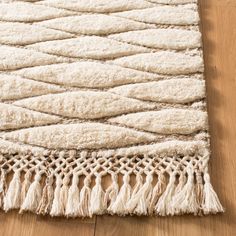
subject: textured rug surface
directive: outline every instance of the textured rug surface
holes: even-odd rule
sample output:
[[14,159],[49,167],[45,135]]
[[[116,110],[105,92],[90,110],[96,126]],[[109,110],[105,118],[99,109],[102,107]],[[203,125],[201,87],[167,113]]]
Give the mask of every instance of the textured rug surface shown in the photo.
[[197,0],[73,0],[15,1],[1,1],[0,8],[0,207],[6,211],[17,208],[20,212],[29,211],[41,214],[88,217],[97,214],[173,215],[191,213],[195,215],[222,212],[223,209],[211,184],[208,172],[209,148],[208,121],[207,117],[203,59],[202,52]]

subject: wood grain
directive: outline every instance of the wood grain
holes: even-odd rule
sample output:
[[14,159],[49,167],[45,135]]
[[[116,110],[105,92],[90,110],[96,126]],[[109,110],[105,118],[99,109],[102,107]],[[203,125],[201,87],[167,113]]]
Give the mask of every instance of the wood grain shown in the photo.
[[94,234],[95,222],[95,218],[82,220],[83,219],[72,219],[68,220],[63,217],[58,218],[54,218],[47,216],[38,216],[34,214],[28,213],[21,215],[14,211],[12,211],[6,214],[1,211],[0,218],[0,235],[3,236],[49,236],[53,235],[60,236],[76,236],[80,235],[87,236],[93,236]]
[[30,214],[19,215],[14,211],[6,214],[0,211],[0,235],[9,236],[49,236],[53,235],[62,236],[71,236],[75,235],[88,236],[96,235],[97,236],[151,236],[155,235],[162,236],[183,236],[187,235],[196,236],[202,235],[207,236],[219,235],[224,236],[233,236],[236,232],[236,182],[235,178],[236,160],[236,85],[236,0],[200,0],[200,10],[202,21],[202,26],[205,61],[205,70],[207,83],[208,105],[210,125],[212,153],[211,164],[211,173],[213,185],[226,209],[224,214],[213,216],[200,217],[186,216],[158,218],[142,217],[127,217],[123,218],[115,216],[100,216],[96,218],[86,220],[43,217]]

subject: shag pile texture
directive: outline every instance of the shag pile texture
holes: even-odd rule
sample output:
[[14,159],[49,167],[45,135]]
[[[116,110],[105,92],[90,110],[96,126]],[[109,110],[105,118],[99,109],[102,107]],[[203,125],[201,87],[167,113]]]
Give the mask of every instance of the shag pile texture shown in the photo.
[[1,1],[0,8],[0,191],[0,206],[6,211],[17,208],[20,212],[27,211],[54,216],[90,217],[95,214],[103,214],[173,215],[186,213],[203,214],[222,212],[223,209],[212,187],[208,173],[209,145],[208,125],[205,98],[205,82],[203,76],[203,62],[198,9],[196,0],[75,0],[13,1]]

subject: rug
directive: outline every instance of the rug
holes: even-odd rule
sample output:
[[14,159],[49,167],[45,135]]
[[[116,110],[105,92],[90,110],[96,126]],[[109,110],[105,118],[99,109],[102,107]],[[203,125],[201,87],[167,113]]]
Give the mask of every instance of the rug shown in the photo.
[[89,217],[102,214],[133,215],[158,215],[162,216],[189,213],[196,215],[221,212],[224,210],[211,184],[208,169],[208,161],[210,156],[205,84],[203,73],[204,69],[197,0],[65,0],[21,1],[7,0],[0,3],[0,175],[0,205],[3,210],[17,209],[21,212],[29,211],[39,214],[48,214],[52,216]]

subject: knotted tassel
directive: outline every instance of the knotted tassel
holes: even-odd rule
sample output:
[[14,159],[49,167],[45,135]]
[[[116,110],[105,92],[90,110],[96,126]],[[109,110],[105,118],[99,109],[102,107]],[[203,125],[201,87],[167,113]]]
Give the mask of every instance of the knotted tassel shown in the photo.
[[126,206],[127,211],[132,214],[136,208],[136,213],[139,214],[145,214],[145,213],[147,210],[147,205],[145,202],[147,201],[147,197],[151,187],[152,179],[153,181],[152,175],[148,175],[146,179],[146,181],[144,185],[143,184],[142,176],[139,174],[138,174],[136,179],[137,181],[136,186],[135,184],[134,190],[130,199],[127,203]]
[[69,189],[68,194],[68,198],[66,206],[66,215],[69,216],[74,217],[79,215],[79,211],[80,195],[78,186],[79,182],[79,178],[78,174],[74,174],[72,179],[72,183]]
[[142,187],[137,194],[136,197],[140,199],[139,200],[135,209],[134,213],[136,213],[138,215],[147,215],[148,213],[148,208],[150,204],[151,197],[153,188],[152,185],[153,177],[151,173],[148,175],[147,175],[145,184]]
[[134,201],[132,201],[133,197],[134,199],[136,195],[142,187],[143,185],[143,178],[141,174],[139,173],[137,173],[136,178],[136,182],[133,188],[133,189],[130,199],[126,205],[127,213],[133,214],[134,212],[134,208],[135,208],[137,204],[135,205]]
[[63,206],[60,202],[60,195],[62,184],[62,180],[60,175],[59,174],[56,178],[56,186],[54,192],[52,205],[50,213],[51,216],[59,216],[63,210]]
[[105,203],[107,207],[107,211],[112,214],[111,209],[117,197],[119,191],[118,178],[117,174],[113,173],[112,174],[111,176],[112,180],[112,184],[107,188],[104,199]]
[[176,195],[181,191],[182,191],[183,188],[186,183],[187,179],[186,176],[186,172],[181,172],[179,178],[179,182],[175,190],[175,195]]
[[203,198],[204,198],[203,193],[203,181],[201,173],[202,172],[196,171],[196,190],[197,202],[199,206],[199,210],[198,214],[201,215],[202,215],[201,210],[202,210]]
[[27,193],[23,203],[22,204],[20,211],[20,213],[24,211],[29,211],[36,212],[37,208],[39,204],[40,198],[41,200],[42,188],[40,183],[41,177],[41,173],[37,173],[34,178],[34,181],[30,186]]
[[91,214],[102,214],[106,210],[105,199],[104,200],[105,193],[102,188],[101,181],[101,175],[97,175],[95,181],[95,185],[92,190],[91,194],[90,207]]
[[[139,172],[136,176],[136,182],[133,188],[132,194],[131,197],[130,201],[131,199],[132,201],[132,199],[139,191],[143,185],[143,178],[141,174]],[[129,203],[126,204],[129,205]]]
[[81,188],[80,196],[79,211],[81,216],[84,217],[92,217],[92,216],[89,205],[90,203],[91,194],[91,190],[89,186],[90,186],[91,178],[92,177],[88,176],[84,179],[84,185],[82,189]]
[[151,216],[154,212],[155,206],[159,198],[163,192],[165,187],[165,178],[163,173],[162,172],[158,174],[158,179],[156,184],[154,188],[153,189],[151,198],[150,203],[148,208],[148,212]]
[[196,214],[198,211],[199,206],[198,206],[196,198],[195,186],[194,181],[194,173],[192,169],[188,167],[187,172],[188,176],[186,184],[182,187],[182,189],[174,195],[170,204],[171,212],[172,215],[176,214],[185,213],[192,213]]
[[21,198],[21,202],[23,203],[25,199],[26,195],[27,192],[30,186],[31,182],[31,178],[32,176],[31,171],[27,171],[25,175],[23,185],[22,183]]
[[68,198],[69,184],[70,180],[69,175],[66,175],[63,180],[63,184],[60,192],[60,203],[62,206],[61,210],[63,210],[60,213],[60,215],[64,215],[65,213],[66,206]]
[[4,199],[4,204],[3,208],[6,212],[7,211],[11,209],[14,209],[19,208],[21,203],[20,199],[21,193],[21,186],[20,175],[20,171],[16,171],[14,174],[12,179],[10,183]]
[[224,209],[221,204],[219,200],[217,195],[213,189],[213,188],[210,182],[210,177],[208,173],[206,171],[204,174],[204,182],[203,194],[204,192],[203,204],[202,206],[204,214],[214,213],[223,212],[224,212]]
[[1,170],[0,185],[0,208],[4,207],[3,206],[3,200],[5,196],[6,184],[6,174],[4,169]]
[[[174,195],[173,198],[175,197],[176,196],[182,191],[185,185],[187,180],[186,176],[186,172],[185,171],[181,171],[179,176],[178,185],[177,185],[173,195]],[[173,199],[172,200],[170,204],[169,209],[172,209],[169,211],[174,212],[178,210],[176,208],[175,210],[175,205],[173,203]],[[175,213],[178,214],[178,212]]]
[[123,184],[114,203],[111,207],[110,209],[112,213],[120,215],[124,215],[127,214],[126,205],[130,198],[131,194],[131,187],[129,183],[130,179],[130,177],[128,173],[126,173],[123,177]]
[[176,173],[174,172],[170,174],[169,182],[164,192],[163,193],[160,197],[157,203],[155,208],[155,212],[160,215],[163,216],[171,214],[169,207],[175,190],[175,183]]
[[41,214],[45,215],[45,214],[49,213],[50,210],[52,205],[53,197],[53,185],[52,187],[53,181],[53,176],[51,175],[46,179],[45,188],[44,186],[43,191],[41,199],[39,203],[39,205],[37,209],[37,214]]

